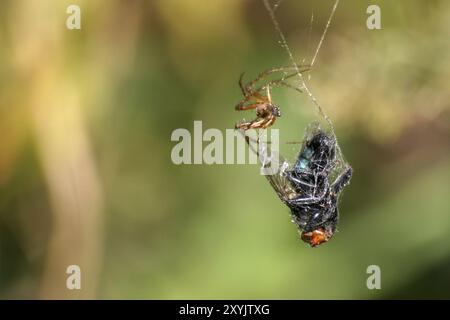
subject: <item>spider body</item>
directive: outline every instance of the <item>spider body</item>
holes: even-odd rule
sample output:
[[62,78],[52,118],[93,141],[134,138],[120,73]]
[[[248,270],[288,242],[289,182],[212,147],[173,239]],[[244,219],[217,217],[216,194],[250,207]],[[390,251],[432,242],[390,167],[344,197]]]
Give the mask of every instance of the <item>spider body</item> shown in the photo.
[[270,95],[267,97],[260,94],[256,95],[253,92],[253,99],[257,101],[248,105],[237,105],[235,110],[245,110],[253,108],[256,110],[256,119],[249,121],[244,121],[235,125],[236,129],[248,130],[251,129],[264,129],[274,124],[277,117],[280,117],[281,115],[280,109],[272,103],[270,99]]
[[266,95],[256,91],[251,91],[251,88],[247,86],[243,86],[240,79],[240,85],[242,90],[244,94],[244,100],[237,104],[235,108],[238,111],[253,109],[255,109],[256,113],[256,119],[249,121],[243,121],[235,125],[236,129],[248,130],[251,129],[264,129],[274,124],[276,118],[281,116],[280,109],[272,103],[271,97],[270,90],[269,86],[266,87]]
[[[236,129],[246,130],[253,129],[264,129],[269,127],[274,124],[277,118],[281,116],[280,108],[273,104],[271,96],[271,87],[282,86],[291,88],[301,92],[298,88],[292,86],[285,81],[287,79],[297,75],[297,73],[286,74],[281,78],[267,82],[265,85],[259,87],[255,87],[258,82],[271,74],[279,72],[285,72],[289,70],[298,69],[299,67],[295,68],[291,67],[282,67],[267,70],[258,75],[258,77],[244,85],[243,80],[244,72],[239,79],[239,84],[244,98],[236,105],[235,109],[239,111],[255,109],[256,113],[256,118],[251,121],[243,121],[235,125]],[[305,66],[299,69],[301,73],[309,70],[309,66]]]

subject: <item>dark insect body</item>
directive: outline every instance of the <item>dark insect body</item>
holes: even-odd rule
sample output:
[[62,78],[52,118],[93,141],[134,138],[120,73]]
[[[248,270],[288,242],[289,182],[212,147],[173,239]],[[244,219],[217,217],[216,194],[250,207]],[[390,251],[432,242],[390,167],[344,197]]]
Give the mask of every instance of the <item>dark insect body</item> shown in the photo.
[[338,199],[344,187],[349,184],[352,174],[352,168],[347,165],[342,172],[331,182],[332,178],[340,161],[336,157],[336,139],[317,128],[314,133],[306,138],[295,163],[292,168],[267,177],[272,186],[282,201],[290,208],[293,222],[301,229],[301,239],[314,247],[328,241],[336,231],[339,217],[338,210]]

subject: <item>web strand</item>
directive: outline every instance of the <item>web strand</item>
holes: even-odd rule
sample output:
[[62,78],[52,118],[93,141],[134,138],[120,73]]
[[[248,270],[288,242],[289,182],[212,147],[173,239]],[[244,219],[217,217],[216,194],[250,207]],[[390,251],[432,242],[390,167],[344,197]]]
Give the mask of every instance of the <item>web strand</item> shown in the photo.
[[312,68],[314,64],[321,47],[331,23],[331,21],[333,17],[339,3],[339,0],[336,0],[325,28],[315,52],[314,56],[311,62],[311,66]]
[[273,6],[272,8],[274,12],[278,9],[280,5],[283,0],[278,0]]
[[[333,124],[331,120],[327,115],[307,85],[303,76],[300,71],[299,67],[295,60],[291,50],[287,43],[284,33],[282,31],[277,19],[276,20],[275,12],[271,6],[268,0],[262,0],[265,7],[268,12],[275,29],[277,32],[280,39],[281,46],[285,49],[288,55],[290,61],[293,66],[296,73],[300,81],[301,86],[298,88],[307,93],[310,99],[317,109],[320,115],[324,118],[328,125],[330,129],[332,134],[336,140],[336,147],[339,154],[342,155],[340,148],[337,142],[336,136]],[[339,0],[336,0],[328,20],[325,28],[315,52],[311,65],[312,66],[315,62],[317,56],[324,41],[327,32],[330,26],[333,17],[339,3]]]

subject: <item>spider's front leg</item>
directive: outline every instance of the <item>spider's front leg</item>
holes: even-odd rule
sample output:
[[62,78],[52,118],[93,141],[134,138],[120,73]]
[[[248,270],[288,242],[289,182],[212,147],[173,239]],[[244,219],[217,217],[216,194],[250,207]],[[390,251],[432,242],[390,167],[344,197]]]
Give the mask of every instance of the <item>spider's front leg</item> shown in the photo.
[[[239,111],[241,110],[245,110],[255,108],[260,104],[264,104],[270,102],[267,97],[258,92],[253,92],[249,91],[244,95],[244,99],[242,99],[237,105],[236,103],[235,109]],[[247,103],[249,102],[251,103],[246,106],[244,105]]]
[[[284,80],[295,76],[298,75],[297,71],[299,71],[299,73],[303,73],[310,70],[311,66],[309,65],[294,65],[296,66],[292,66],[278,67],[269,69],[262,72],[253,80],[246,84],[245,88],[251,88],[258,82],[262,80],[268,76],[275,73],[282,72],[291,72],[293,73],[287,75],[281,76],[283,77],[278,80],[274,81]],[[242,81],[243,73],[241,76],[241,83]]]
[[250,95],[251,91],[250,89],[251,87],[243,83],[243,78],[245,74],[245,72],[241,73],[238,83],[244,97]]
[[258,118],[252,121],[246,121],[236,124],[235,127],[237,129],[245,130],[254,129],[264,128],[265,125],[267,121],[267,119],[262,118]]
[[235,108],[237,110],[235,111],[240,111],[252,109],[256,109],[260,103],[253,103],[246,105],[243,104],[246,102],[242,102],[242,103],[237,104]]

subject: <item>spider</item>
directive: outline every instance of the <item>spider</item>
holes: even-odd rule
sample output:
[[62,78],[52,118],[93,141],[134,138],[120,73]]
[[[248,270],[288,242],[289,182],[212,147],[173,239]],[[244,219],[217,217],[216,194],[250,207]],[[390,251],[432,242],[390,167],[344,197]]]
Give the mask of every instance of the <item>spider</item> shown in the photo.
[[295,71],[304,72],[309,70],[309,66],[291,66],[289,67],[282,67],[269,69],[261,73],[253,80],[245,84],[243,82],[244,73],[241,74],[239,81],[240,88],[244,97],[234,108],[238,111],[256,109],[256,118],[251,121],[243,121],[235,125],[236,129],[246,130],[251,129],[264,129],[274,124],[277,118],[281,116],[280,108],[272,103],[271,93],[270,88],[274,86],[283,86],[291,88],[301,92],[300,89],[289,84],[285,80],[299,74],[295,72],[287,74],[281,78],[269,81],[267,84],[254,88],[257,83],[273,73],[290,71],[295,70]]
[[[343,188],[349,184],[352,176],[352,169],[348,164],[335,180],[331,182],[331,176],[336,172],[339,161],[336,156],[336,141],[334,137],[325,133],[318,126],[311,134],[306,136],[296,162],[292,168],[283,170],[274,175],[266,176],[281,200],[290,208],[293,221],[299,228],[301,232],[301,239],[313,247],[328,241],[335,233],[338,222],[338,199]],[[285,159],[282,163],[282,169],[289,166]]]

